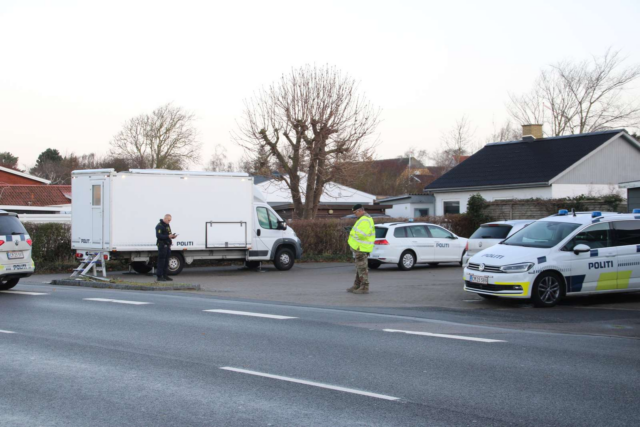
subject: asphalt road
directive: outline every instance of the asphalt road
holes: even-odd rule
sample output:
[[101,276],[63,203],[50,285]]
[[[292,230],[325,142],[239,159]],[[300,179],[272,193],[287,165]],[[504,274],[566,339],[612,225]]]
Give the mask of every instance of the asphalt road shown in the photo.
[[[133,292],[37,285],[37,277],[13,291],[0,293],[0,346],[4,358],[0,376],[0,425],[17,426],[309,426],[396,426],[400,425],[459,426],[541,425],[620,426],[636,425],[639,417],[640,373],[639,341],[632,337],[546,332],[511,324],[507,327],[485,326],[486,311],[499,312],[495,307],[458,311],[413,307],[321,307],[219,298],[208,294]],[[522,312],[555,313],[549,310],[518,309]],[[457,315],[462,321],[449,320]]]

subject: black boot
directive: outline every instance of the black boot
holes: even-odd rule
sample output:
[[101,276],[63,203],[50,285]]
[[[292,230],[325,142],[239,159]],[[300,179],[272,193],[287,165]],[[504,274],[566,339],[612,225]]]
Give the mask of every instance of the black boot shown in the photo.
[[164,276],[164,280],[167,281],[173,281],[173,279],[167,276]]

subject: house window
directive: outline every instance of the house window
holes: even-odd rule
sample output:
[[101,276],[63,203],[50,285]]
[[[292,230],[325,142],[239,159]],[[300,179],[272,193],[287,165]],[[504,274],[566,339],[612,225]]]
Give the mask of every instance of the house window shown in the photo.
[[460,212],[460,202],[458,201],[444,201],[443,203],[444,209],[444,213],[445,215],[450,214],[459,214]]
[[422,208],[420,209],[415,209],[414,213],[414,217],[424,217],[429,216],[429,208]]

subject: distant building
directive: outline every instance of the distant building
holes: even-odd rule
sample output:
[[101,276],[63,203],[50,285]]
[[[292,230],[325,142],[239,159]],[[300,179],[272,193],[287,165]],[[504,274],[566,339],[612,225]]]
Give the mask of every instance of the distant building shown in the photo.
[[552,199],[578,196],[583,194],[604,195],[613,192],[620,193],[619,182],[640,181],[640,143],[624,130],[612,130],[583,134],[544,138],[541,125],[524,125],[523,130],[524,139],[517,141],[491,143],[424,188],[424,192],[435,195],[435,214],[439,216],[446,214],[464,213],[470,196],[479,192],[487,201],[510,199],[529,199],[533,198]]
[[406,194],[404,195],[390,197],[378,200],[378,203],[385,205],[391,205],[391,207],[385,210],[385,214],[393,218],[415,218],[435,215],[435,198],[433,195],[421,194]]
[[0,166],[0,185],[46,185],[50,184],[50,181],[13,169],[5,167]]

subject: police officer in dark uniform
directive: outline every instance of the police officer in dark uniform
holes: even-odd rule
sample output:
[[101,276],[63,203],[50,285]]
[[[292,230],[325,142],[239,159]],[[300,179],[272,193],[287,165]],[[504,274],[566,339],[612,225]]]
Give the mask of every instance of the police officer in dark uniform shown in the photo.
[[158,250],[157,275],[157,282],[166,281],[172,281],[174,280],[168,277],[168,264],[171,252],[172,239],[174,239],[177,235],[172,233],[170,226],[170,223],[172,218],[170,214],[166,214],[160,221],[156,227],[156,234]]

